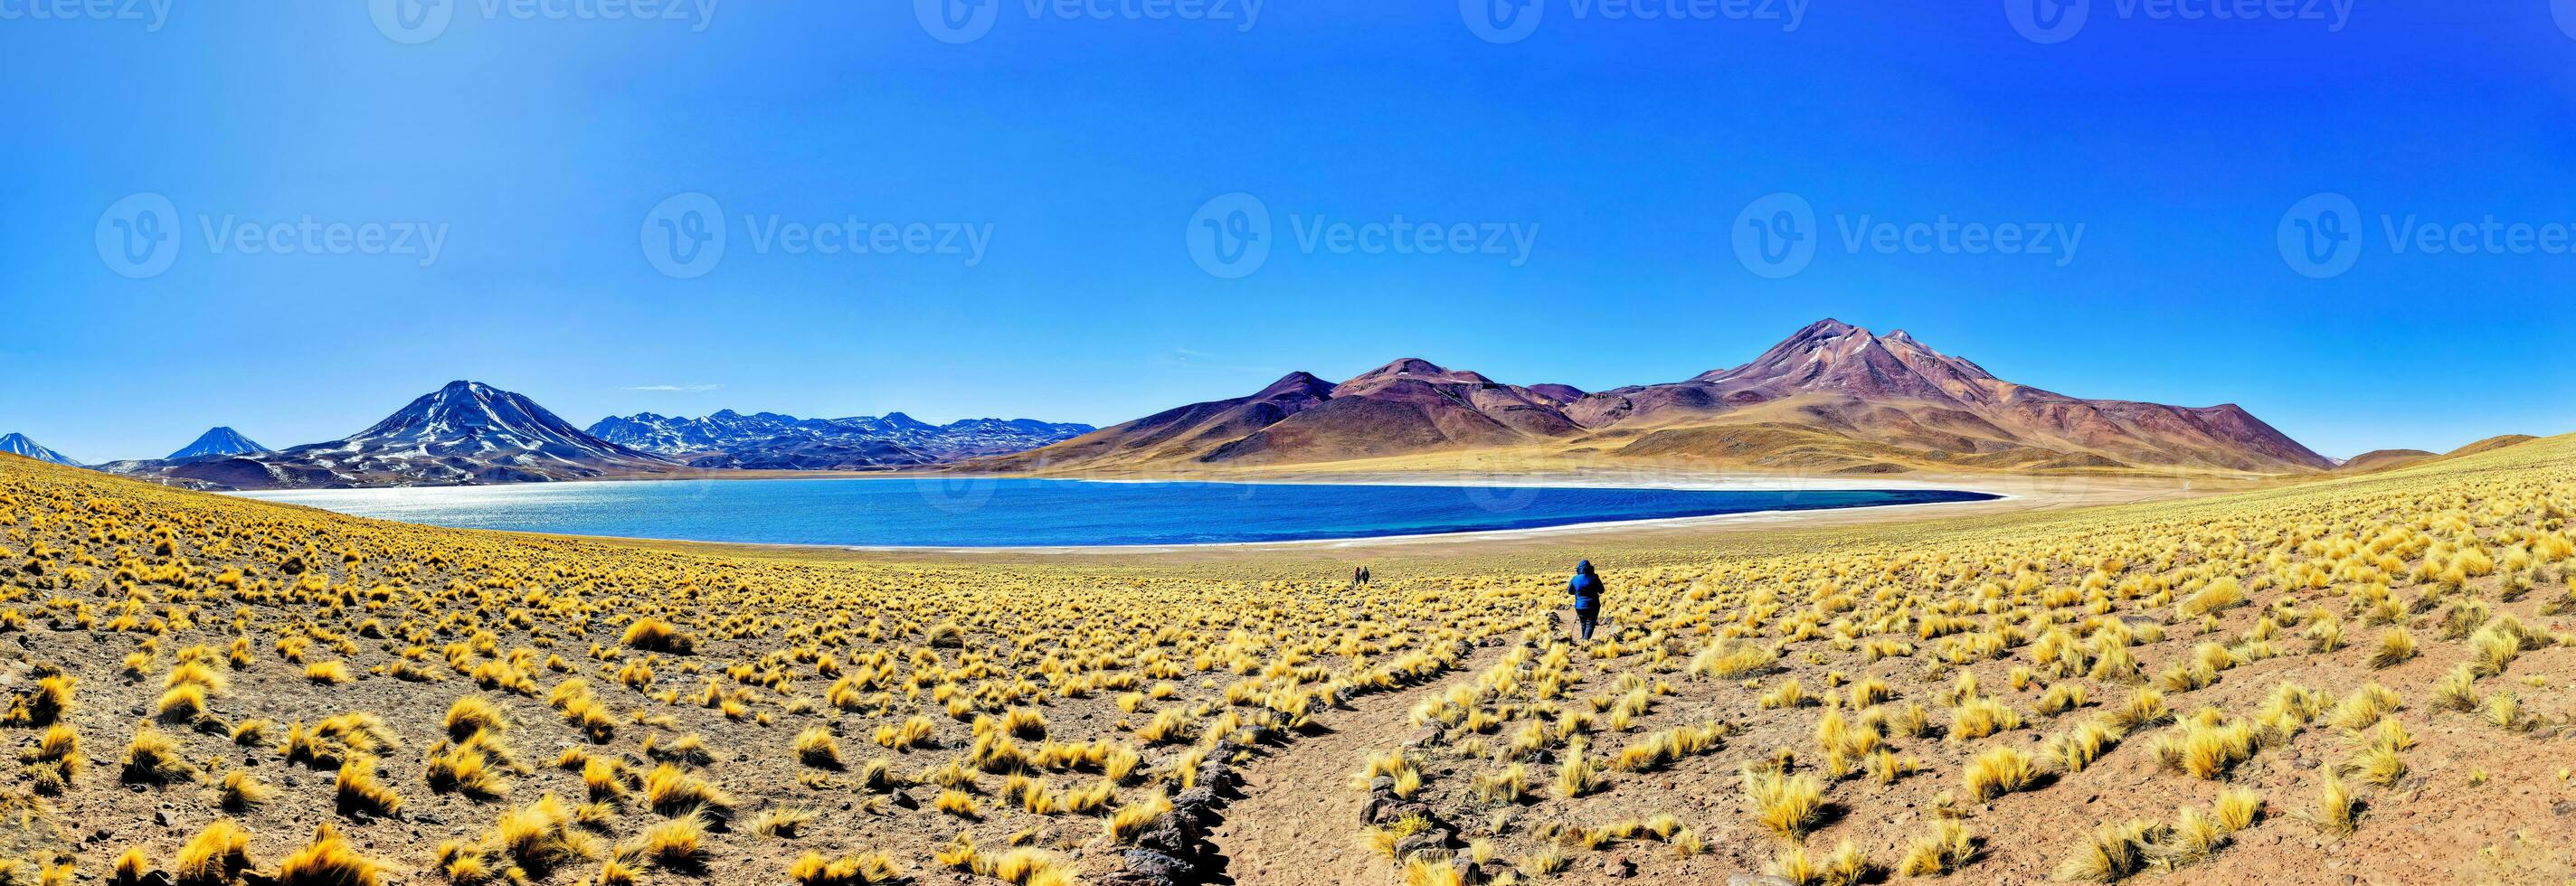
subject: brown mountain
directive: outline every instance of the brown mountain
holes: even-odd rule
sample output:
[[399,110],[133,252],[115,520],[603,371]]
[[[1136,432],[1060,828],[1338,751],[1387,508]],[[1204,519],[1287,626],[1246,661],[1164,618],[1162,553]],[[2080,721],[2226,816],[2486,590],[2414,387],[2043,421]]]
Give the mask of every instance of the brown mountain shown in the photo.
[[1999,379],[1970,360],[1940,353],[1899,330],[1884,336],[1830,319],[1808,326],[1744,365],[1703,374],[1685,382],[1612,390],[1591,395],[1567,407],[1573,419],[1593,428],[1762,423],[1811,428],[1892,448],[1896,457],[1971,465],[2000,458],[2010,466],[2105,467],[2188,467],[2263,472],[2328,470],[2333,463],[2232,404],[2196,408],[2127,401],[2080,399]]
[[2429,462],[2460,458],[2520,444],[2537,438],[2530,435],[2508,434],[2479,440],[2445,453],[2438,454],[2423,450],[2405,449],[2376,450],[2355,457],[2338,468],[2339,473],[2368,473]]
[[1498,383],[1477,373],[1453,370],[1408,357],[1334,385],[1305,372],[1292,373],[1251,396],[1179,407],[1041,449],[977,463],[978,468],[1012,470],[1058,467],[1140,467],[1190,463],[1240,465],[1323,462],[1565,439],[1582,431],[1560,408],[1583,392],[1563,384],[1528,388]]
[[2339,471],[2349,473],[2365,473],[2393,469],[2440,456],[2435,452],[2412,449],[2382,449],[2364,453],[2350,459],[2338,467]]
[[1516,386],[1416,359],[1402,359],[1334,386],[1298,372],[1249,397],[1185,406],[978,467],[1005,470],[1100,468],[1155,470],[1322,463],[1497,447],[1530,447],[1571,457],[1667,461],[1737,469],[1810,471],[2191,469],[2283,473],[2332,469],[2332,463],[2232,404],[2197,408],[2126,401],[2081,399],[2001,380],[1969,360],[1940,353],[1899,330],[1885,336],[1827,319],[1806,327],[1743,365],[1679,381],[1587,393],[1565,385]]

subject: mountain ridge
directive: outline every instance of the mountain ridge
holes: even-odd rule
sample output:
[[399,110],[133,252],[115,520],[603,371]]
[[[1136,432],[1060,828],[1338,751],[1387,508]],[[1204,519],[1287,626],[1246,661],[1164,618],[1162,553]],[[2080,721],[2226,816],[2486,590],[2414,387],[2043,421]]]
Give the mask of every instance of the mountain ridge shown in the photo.
[[604,418],[585,429],[594,436],[701,468],[775,469],[858,469],[912,467],[1036,448],[1097,430],[1090,425],[1045,422],[1032,419],[970,418],[939,425],[922,422],[902,412],[828,419],[764,412],[747,415],[728,408],[696,419],[645,413]]
[[592,437],[525,396],[478,382],[458,380],[417,398],[385,418],[348,437],[275,451],[179,461],[159,460],[114,463],[101,467],[112,472],[222,488],[274,488],[515,483],[668,472],[680,467],[672,461]]
[[1919,470],[2200,470],[2257,473],[2306,473],[2333,469],[2333,463],[2234,404],[2182,407],[2136,401],[2083,399],[2001,379],[1969,359],[1941,353],[1900,329],[1883,336],[1831,318],[1809,324],[1742,364],[1675,381],[1588,392],[1565,385],[1518,386],[1414,357],[1402,358],[1334,385],[1298,371],[1247,397],[1184,405],[1027,453],[982,460],[969,467],[998,470],[1250,468],[1507,448],[1625,460],[1679,461],[1696,466],[1790,472],[1888,473]]

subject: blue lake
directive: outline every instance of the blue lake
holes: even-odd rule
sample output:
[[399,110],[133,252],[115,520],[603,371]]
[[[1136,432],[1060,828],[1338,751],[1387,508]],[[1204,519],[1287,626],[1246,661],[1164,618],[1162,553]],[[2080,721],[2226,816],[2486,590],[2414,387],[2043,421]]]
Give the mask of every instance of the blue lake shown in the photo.
[[359,516],[441,526],[617,537],[781,544],[910,547],[1138,545],[1296,541],[1505,530],[1615,521],[1994,499],[1985,493],[1933,490],[1714,490],[1398,485],[1257,484],[1178,482],[1145,483],[975,478],[854,478],[541,483],[496,486],[253,492],[245,497],[306,505]]

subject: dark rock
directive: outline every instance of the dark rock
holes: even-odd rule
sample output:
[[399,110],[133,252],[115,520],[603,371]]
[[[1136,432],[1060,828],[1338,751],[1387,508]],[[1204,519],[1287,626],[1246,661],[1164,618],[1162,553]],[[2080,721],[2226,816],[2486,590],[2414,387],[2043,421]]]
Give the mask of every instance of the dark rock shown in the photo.
[[1181,818],[1167,815],[1149,825],[1135,836],[1134,843],[1137,847],[1176,856],[1189,854],[1196,841],[1196,836]]
[[1462,886],[1478,886],[1487,880],[1485,871],[1465,855],[1451,859],[1451,866],[1457,875],[1457,882]]
[[1391,776],[1380,775],[1372,778],[1368,785],[1370,793],[1383,793],[1392,791],[1395,781]]
[[1195,867],[1189,861],[1159,852],[1145,849],[1129,849],[1122,854],[1125,868],[1121,873],[1136,881],[1157,884],[1174,884],[1188,881]]
[[1615,878],[1624,878],[1633,877],[1636,872],[1636,864],[1624,856],[1614,856],[1605,861],[1603,870],[1605,875]]
[[1434,827],[1399,840],[1394,848],[1394,856],[1399,859],[1406,859],[1419,852],[1445,850],[1450,846],[1452,834],[1444,828]]
[[909,810],[919,809],[919,802],[906,791],[895,791],[890,796],[890,800],[895,806]]

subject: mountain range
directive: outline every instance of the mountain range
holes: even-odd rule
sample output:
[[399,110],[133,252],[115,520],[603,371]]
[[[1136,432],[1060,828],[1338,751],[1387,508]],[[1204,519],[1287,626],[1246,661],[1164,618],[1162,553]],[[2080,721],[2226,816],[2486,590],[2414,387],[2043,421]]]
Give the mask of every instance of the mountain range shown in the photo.
[[1297,371],[1246,397],[1181,406],[1033,451],[969,462],[966,467],[995,470],[1178,470],[1313,464],[1510,447],[1543,454],[1775,472],[1891,473],[1915,470],[2024,471],[2171,469],[2265,473],[2330,471],[2335,464],[2234,405],[2180,407],[2129,401],[2082,399],[2002,380],[1970,361],[1934,350],[1900,330],[1883,336],[1829,318],[1809,325],[1744,364],[1679,381],[1588,392],[1563,384],[1513,385],[1417,359],[1402,359],[1335,385]]
[[82,467],[81,463],[43,446],[21,433],[14,432],[0,437],[0,453],[9,453],[65,466]]
[[[1518,385],[1408,357],[1335,384],[1298,371],[1244,397],[1185,405],[1103,429],[1030,420],[974,419],[935,426],[899,413],[831,419],[725,410],[695,419],[638,412],[576,428],[524,396],[470,381],[451,382],[354,436],[272,452],[226,428],[215,428],[167,459],[106,463],[100,470],[210,488],[499,483],[742,469],[946,469],[958,471],[1184,473],[1296,466],[1395,471],[1456,464],[1454,453],[1504,452],[1566,461],[1784,473],[2187,471],[2289,475],[2335,470],[2338,466],[2233,404],[2196,407],[2074,397],[2000,379],[1970,360],[1938,351],[1900,330],[1883,335],[1830,319],[1809,325],[1741,365],[1675,381],[1588,392],[1565,384]],[[0,439],[0,449],[67,464],[74,462],[15,434]],[[2360,458],[2361,468],[2423,455],[2388,451]]]
[[777,469],[798,470],[912,467],[1037,448],[1095,431],[1090,425],[1018,419],[969,419],[936,426],[901,413],[829,419],[811,419],[770,412],[746,414],[728,410],[694,419],[645,413],[604,418],[586,430],[602,440],[677,460],[693,468]]
[[500,483],[588,478],[620,474],[650,474],[679,468],[674,462],[594,438],[526,397],[476,382],[456,381],[416,399],[392,415],[347,438],[275,451],[192,459],[110,463],[103,470],[233,488]]
[[[772,413],[745,415],[728,410],[696,420],[647,414],[603,419],[586,432],[522,395],[472,381],[456,381],[417,399],[367,429],[338,440],[271,451],[227,428],[217,427],[166,459],[119,461],[97,466],[102,471],[209,489],[481,484],[657,475],[728,469],[858,469],[924,466],[1041,446],[1092,431],[1091,426],[983,418],[933,426],[897,412],[883,417],[803,419]],[[73,463],[13,434],[13,440],[62,463]]]

